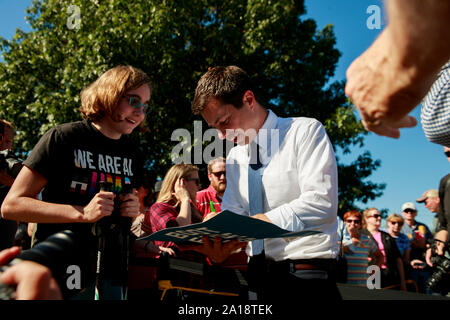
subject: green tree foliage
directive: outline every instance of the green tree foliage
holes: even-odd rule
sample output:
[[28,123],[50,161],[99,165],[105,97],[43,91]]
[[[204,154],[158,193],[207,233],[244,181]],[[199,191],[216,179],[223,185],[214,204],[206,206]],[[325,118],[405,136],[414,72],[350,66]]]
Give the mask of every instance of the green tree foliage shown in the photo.
[[[263,95],[263,104],[282,116],[304,116],[317,118],[325,125],[334,146],[348,153],[352,145],[363,146],[364,130],[356,118],[352,106],[345,100],[343,81],[327,85],[334,72],[340,54],[335,47],[335,39],[331,24],[318,31],[314,20],[302,18],[306,9],[302,0],[212,0],[151,0],[114,0],[104,1],[48,0],[34,1],[27,11],[27,19],[33,30],[27,33],[18,30],[12,40],[1,40],[4,63],[0,64],[0,116],[13,121],[17,127],[16,147],[21,151],[30,151],[42,134],[50,128],[60,123],[79,120],[80,91],[106,70],[119,64],[129,64],[145,70],[153,80],[152,101],[152,112],[147,119],[147,126],[137,136],[148,159],[147,166],[162,176],[171,163],[170,151],[178,143],[171,140],[171,134],[175,128],[186,128],[193,132],[193,121],[200,118],[191,114],[190,106],[198,79],[210,66],[235,64],[242,67],[255,78]],[[368,201],[380,195],[384,186],[364,181],[379,165],[379,161],[373,161],[367,152],[349,165],[339,164],[340,194],[340,210],[351,208],[356,200]],[[77,6],[80,14],[77,16],[73,6]]]

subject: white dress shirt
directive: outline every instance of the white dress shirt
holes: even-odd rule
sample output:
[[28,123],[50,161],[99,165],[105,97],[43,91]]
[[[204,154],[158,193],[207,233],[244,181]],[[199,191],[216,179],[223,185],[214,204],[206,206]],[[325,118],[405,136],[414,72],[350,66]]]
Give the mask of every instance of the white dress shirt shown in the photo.
[[[261,171],[263,188],[264,212],[273,223],[281,228],[291,231],[316,230],[323,233],[304,237],[268,239],[264,241],[266,258],[278,261],[289,259],[335,258],[338,252],[337,215],[338,199],[337,195],[338,187],[336,158],[331,144],[323,126],[317,120],[310,118],[279,118],[270,109],[267,117],[255,140],[260,146],[260,155],[263,166]],[[247,145],[238,145],[230,150],[227,160],[227,187],[224,194],[221,209],[249,216],[248,179],[249,149]],[[247,254],[251,255],[251,243],[247,248]]]

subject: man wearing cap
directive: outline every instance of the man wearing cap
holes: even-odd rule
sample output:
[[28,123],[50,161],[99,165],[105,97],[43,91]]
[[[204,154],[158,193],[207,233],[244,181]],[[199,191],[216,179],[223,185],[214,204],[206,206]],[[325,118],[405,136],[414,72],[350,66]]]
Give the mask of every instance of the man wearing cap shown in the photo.
[[439,205],[440,202],[438,190],[434,189],[430,189],[430,190],[425,191],[420,198],[416,199],[416,202],[421,203],[425,203],[425,207],[431,212],[435,214],[433,218],[433,227],[432,234],[434,235],[438,227],[438,223]]
[[427,293],[426,283],[430,275],[429,267],[425,264],[425,254],[427,247],[427,243],[431,242],[433,236],[429,229],[426,225],[415,220],[417,214],[417,210],[415,204],[411,202],[407,202],[402,205],[402,213],[405,223],[402,228],[401,232],[405,234],[410,239],[411,251],[410,256],[409,277],[416,282],[420,293]]

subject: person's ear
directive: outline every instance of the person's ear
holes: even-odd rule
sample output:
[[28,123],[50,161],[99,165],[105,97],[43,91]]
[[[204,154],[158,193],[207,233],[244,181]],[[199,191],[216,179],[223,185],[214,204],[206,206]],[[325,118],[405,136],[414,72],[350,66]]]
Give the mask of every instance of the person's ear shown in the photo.
[[255,98],[253,92],[250,90],[248,90],[244,92],[243,97],[243,104],[247,104],[251,109],[253,109],[255,105]]

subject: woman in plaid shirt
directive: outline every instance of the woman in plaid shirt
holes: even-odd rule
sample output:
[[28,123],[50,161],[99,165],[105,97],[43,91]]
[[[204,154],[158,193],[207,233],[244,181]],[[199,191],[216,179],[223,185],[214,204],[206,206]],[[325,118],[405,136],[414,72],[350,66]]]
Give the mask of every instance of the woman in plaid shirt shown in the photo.
[[[150,213],[149,217],[152,230],[154,232],[167,228],[187,225],[192,223],[201,221],[201,216],[195,206],[196,196],[200,186],[200,181],[197,167],[193,165],[181,163],[171,167],[164,178],[162,185],[161,190],[157,199],[150,209]],[[155,241],[156,246],[170,247],[176,249],[175,243],[169,242]]]

